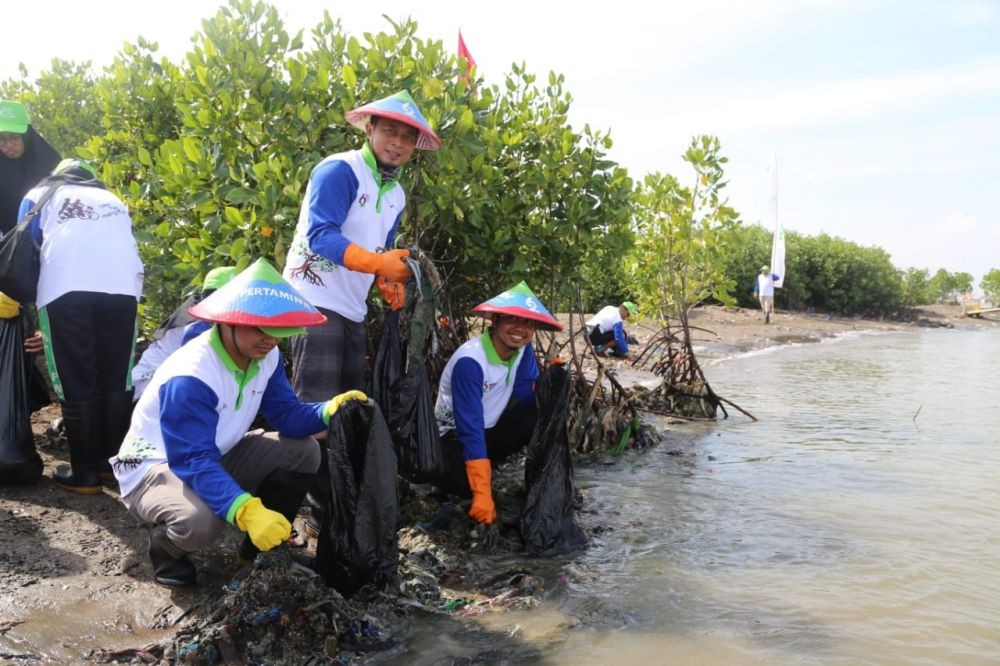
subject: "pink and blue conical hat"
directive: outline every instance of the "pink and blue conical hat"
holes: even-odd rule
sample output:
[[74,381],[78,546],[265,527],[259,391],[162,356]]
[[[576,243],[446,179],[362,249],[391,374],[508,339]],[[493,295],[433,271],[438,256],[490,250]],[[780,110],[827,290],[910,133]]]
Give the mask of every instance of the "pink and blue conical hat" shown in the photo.
[[404,90],[390,96],[362,106],[346,113],[345,120],[358,129],[364,131],[372,115],[392,119],[406,124],[416,128],[419,132],[416,148],[424,150],[438,150],[442,145],[440,140],[421,113],[409,92]]
[[555,331],[561,331],[562,327],[543,305],[524,281],[517,285],[479,305],[473,308],[471,312],[481,314],[490,314],[495,313],[509,315],[537,321],[541,329]]
[[209,296],[187,310],[193,317],[214,323],[264,328],[268,334],[278,338],[302,332],[301,327],[324,323],[327,318],[321,313],[281,276],[271,264],[262,257]]

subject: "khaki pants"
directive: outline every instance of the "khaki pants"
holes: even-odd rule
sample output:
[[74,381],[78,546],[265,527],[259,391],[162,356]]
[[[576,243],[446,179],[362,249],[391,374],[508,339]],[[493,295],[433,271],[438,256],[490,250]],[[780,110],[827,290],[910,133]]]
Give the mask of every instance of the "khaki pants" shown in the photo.
[[759,299],[763,312],[766,316],[773,312],[773,308],[774,296],[765,296],[761,295]]
[[[182,482],[170,469],[166,462],[149,469],[139,486],[122,499],[129,512],[141,521],[148,524],[166,524],[170,545],[177,547],[171,554],[176,557],[199,550],[209,545],[217,539],[226,525],[196,493]],[[270,474],[278,469],[304,473],[316,473],[320,462],[319,444],[312,438],[296,439],[281,437],[276,433],[257,430],[248,434],[222,458],[224,468],[244,490],[253,494]]]

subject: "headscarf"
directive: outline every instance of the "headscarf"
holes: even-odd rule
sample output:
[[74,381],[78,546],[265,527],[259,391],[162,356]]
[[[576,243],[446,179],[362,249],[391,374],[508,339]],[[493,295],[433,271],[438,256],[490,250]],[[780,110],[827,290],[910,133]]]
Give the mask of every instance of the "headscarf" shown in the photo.
[[13,160],[0,153],[0,234],[4,234],[18,223],[17,215],[23,196],[43,179],[48,176],[60,161],[60,155],[48,142],[29,125],[23,137],[24,152],[20,158]]

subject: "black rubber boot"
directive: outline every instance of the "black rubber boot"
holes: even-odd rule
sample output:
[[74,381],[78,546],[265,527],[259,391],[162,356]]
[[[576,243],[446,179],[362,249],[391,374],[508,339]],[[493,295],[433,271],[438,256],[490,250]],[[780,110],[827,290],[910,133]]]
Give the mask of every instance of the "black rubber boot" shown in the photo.
[[767,324],[771,323],[770,322],[770,314],[769,312],[765,314],[765,319],[764,323]]
[[133,407],[132,398],[134,394],[130,391],[120,391],[103,395],[101,399],[102,409],[102,425],[103,463],[101,467],[101,476],[106,481],[115,481],[108,459],[116,455],[129,429]]
[[100,471],[103,451],[100,439],[100,417],[98,400],[81,402],[71,401],[62,402],[63,421],[70,452],[70,466],[60,465],[52,474],[53,481],[61,488],[80,494],[97,494],[102,492]]
[[[275,470],[261,484],[256,494],[266,508],[282,514],[289,522],[293,523],[314,475],[310,474],[283,470]],[[252,562],[260,552],[247,535],[244,539],[239,552],[239,559],[248,562]]]
[[179,550],[170,542],[165,525],[159,524],[150,529],[148,551],[153,568],[153,577],[156,582],[166,587],[177,588],[189,587],[195,585],[197,577],[197,570],[187,554],[176,556],[171,553]]

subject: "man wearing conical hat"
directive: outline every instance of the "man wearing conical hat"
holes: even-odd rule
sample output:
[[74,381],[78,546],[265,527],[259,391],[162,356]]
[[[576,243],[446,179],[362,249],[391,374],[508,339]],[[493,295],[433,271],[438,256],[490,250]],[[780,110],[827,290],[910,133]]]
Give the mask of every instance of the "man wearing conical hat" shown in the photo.
[[[269,550],[290,537],[290,524],[320,463],[320,448],[312,434],[325,429],[332,414],[348,399],[368,399],[357,390],[324,401],[305,403],[298,401],[286,378],[278,341],[326,319],[262,258],[189,310],[191,315],[212,324],[211,329],[188,342],[164,361],[136,405],[129,430],[117,455],[111,461],[124,504],[135,517],[151,526],[149,552],[156,582],[168,587],[184,587],[196,583],[196,570],[188,555],[212,543],[229,523],[247,533],[239,554],[243,560],[252,560],[259,550]],[[248,431],[259,411],[277,432]]]
[[538,328],[558,331],[563,329],[525,283],[520,284],[475,307],[472,312],[490,317],[490,325],[484,333],[462,345],[450,358],[441,376],[435,410],[442,441],[444,468],[440,485],[446,491],[472,499],[469,515],[479,523],[491,524],[495,520],[496,512],[492,494],[492,467],[499,464],[528,444],[538,415],[534,393],[534,382],[539,372],[531,341]]
[[365,133],[366,141],[360,149],[330,155],[319,163],[310,176],[294,237],[285,264],[284,277],[327,317],[327,322],[291,339],[294,375],[292,384],[301,400],[315,400],[344,390],[361,388],[365,385],[364,366],[366,339],[363,323],[367,312],[366,302],[373,281],[377,282],[386,303],[396,309],[403,306],[403,286],[412,273],[403,260],[410,255],[407,249],[392,249],[405,204],[405,194],[398,180],[402,166],[409,161],[415,149],[436,150],[442,145],[408,92],[403,91],[345,113],[345,120]]

